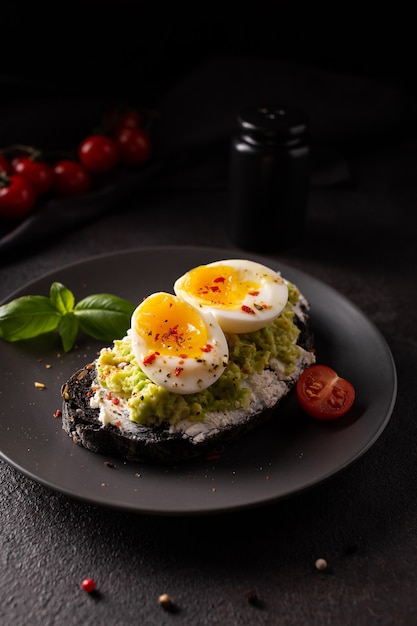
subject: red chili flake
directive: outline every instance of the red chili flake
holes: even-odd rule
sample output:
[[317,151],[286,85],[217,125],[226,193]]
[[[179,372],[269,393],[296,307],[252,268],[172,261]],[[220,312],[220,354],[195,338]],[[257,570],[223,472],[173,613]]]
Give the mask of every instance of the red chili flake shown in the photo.
[[218,286],[214,286],[210,288],[212,292],[220,292],[220,288]]
[[112,398],[112,393],[113,392],[109,391],[106,396],[107,401],[108,400],[111,400]]
[[147,356],[143,359],[143,364],[146,365],[152,364],[160,353],[159,352],[155,352]]
[[259,295],[259,291],[257,290],[255,291],[251,291],[247,293],[252,296],[257,296]]
[[179,354],[179,358],[183,359],[187,359],[188,357],[188,355],[186,354],[181,353],[183,354]]
[[113,406],[114,405],[118,405],[120,403],[120,399],[118,397],[114,397],[112,401]]
[[59,418],[61,415],[61,410],[59,409],[57,409],[53,415],[54,418]]
[[213,348],[213,346],[209,344],[206,344],[205,346],[201,348],[201,351],[207,353],[211,352]]
[[246,313],[253,315],[255,315],[255,311],[252,308],[245,305],[242,305],[241,310]]
[[178,366],[175,370],[175,376],[178,377],[180,376],[183,370],[183,368],[179,367]]
[[216,277],[213,282],[217,283],[219,282],[224,283],[226,279],[224,278],[226,277],[219,276],[221,277]]
[[173,327],[174,328],[170,328],[167,332],[163,334],[163,339],[166,340],[170,338],[171,337],[173,337],[175,342],[179,345],[185,342],[184,341],[183,334],[182,334],[178,332],[178,324]]
[[96,586],[95,583],[95,581],[91,578],[86,578],[81,582],[82,589],[88,593],[90,593],[94,591]]

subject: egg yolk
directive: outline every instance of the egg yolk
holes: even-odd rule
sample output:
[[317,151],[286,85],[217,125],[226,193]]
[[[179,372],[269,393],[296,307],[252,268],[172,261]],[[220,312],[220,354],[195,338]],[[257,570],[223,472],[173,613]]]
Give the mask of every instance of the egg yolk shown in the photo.
[[158,353],[162,355],[174,355],[183,357],[200,358],[206,349],[209,338],[205,323],[198,311],[189,304],[169,294],[156,294],[145,299],[136,312],[134,321],[137,334],[142,337],[149,351]]
[[199,304],[226,309],[233,309],[240,308],[242,301],[249,295],[257,295],[260,288],[259,283],[244,279],[242,273],[229,266],[217,265],[212,267],[208,266],[200,266],[188,272],[184,277],[184,281],[181,285],[181,288],[188,293],[193,294]]

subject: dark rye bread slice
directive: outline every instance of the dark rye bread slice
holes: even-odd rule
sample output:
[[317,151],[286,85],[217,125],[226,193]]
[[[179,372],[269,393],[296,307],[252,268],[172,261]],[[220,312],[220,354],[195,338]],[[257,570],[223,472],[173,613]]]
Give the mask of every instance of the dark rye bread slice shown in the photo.
[[93,452],[137,462],[146,461],[164,463],[170,463],[219,453],[232,441],[269,420],[289,397],[301,372],[315,361],[313,335],[309,324],[308,303],[303,299],[294,320],[301,330],[297,343],[303,350],[298,362],[297,369],[291,376],[284,378],[272,367],[248,381],[256,394],[270,399],[266,402],[273,405],[266,407],[262,401],[255,402],[247,411],[240,410],[237,419],[225,424],[216,424],[216,415],[212,414],[214,425],[203,435],[197,433],[194,424],[189,431],[179,430],[175,433],[167,426],[152,427],[139,425],[131,422],[125,430],[111,424],[103,425],[99,418],[99,409],[90,407],[91,389],[96,374],[94,363],[90,363],[72,375],[62,388],[63,405],[62,416],[62,427],[75,443]]

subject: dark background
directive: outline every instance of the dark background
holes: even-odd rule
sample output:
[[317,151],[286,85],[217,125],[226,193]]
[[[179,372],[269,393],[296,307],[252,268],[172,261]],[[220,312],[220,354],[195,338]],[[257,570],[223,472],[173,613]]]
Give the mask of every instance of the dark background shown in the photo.
[[[45,5],[8,3],[1,9],[0,66],[0,149],[19,144],[37,147],[51,162],[68,151],[74,154],[77,144],[100,125],[104,113],[112,107],[129,105],[152,112],[153,157],[177,166],[178,158],[187,158],[187,169],[174,186],[189,185],[194,174],[192,146],[198,145],[207,164],[204,175],[197,173],[195,184],[226,185],[230,136],[238,109],[243,101],[253,104],[259,93],[285,98],[309,113],[315,156],[313,169],[321,171],[329,158],[337,162],[337,183],[347,180],[345,157],[380,147],[416,132],[415,98],[416,94],[414,16],[399,4],[377,11],[352,4],[327,8],[283,2],[258,2],[235,7],[198,4],[197,8],[122,0],[118,2],[76,2]],[[106,211],[100,198],[94,217]],[[10,250],[0,242],[3,257],[10,258]],[[22,249],[23,239],[14,238],[13,247]],[[83,223],[89,214],[86,208],[80,208]],[[223,160],[211,163],[211,151]],[[42,223],[38,231],[46,231]]]
[[[216,517],[166,519],[130,514],[71,500],[31,480],[5,462],[0,463],[0,622],[18,626],[168,624],[199,626],[205,624],[385,626],[416,626],[417,549],[416,448],[417,435],[415,382],[417,341],[414,306],[416,278],[417,137],[408,131],[417,118],[415,105],[398,95],[399,89],[416,94],[414,17],[398,3],[377,10],[334,2],[325,13],[312,3],[308,14],[301,3],[238,4],[232,9],[199,3],[184,8],[176,2],[163,7],[136,2],[60,3],[53,5],[7,3],[0,11],[0,145],[18,139],[76,143],[100,107],[90,103],[102,99],[127,101],[161,109],[160,137],[176,156],[197,142],[203,156],[196,164],[194,154],[170,171],[117,172],[117,181],[106,180],[97,192],[67,202],[53,198],[12,242],[0,242],[0,300],[54,268],[112,251],[155,245],[215,245],[229,250],[232,242],[224,226],[228,208],[227,155],[219,144],[210,152],[212,137],[228,138],[232,129],[233,111],[240,98],[287,94],[311,112],[314,147],[330,157],[314,178],[310,196],[306,240],[282,238],[289,248],[275,251],[275,258],[330,285],[358,306],[389,342],[398,373],[398,396],[393,415],[383,435],[362,458],[317,488],[266,508]],[[162,613],[156,599],[165,590],[179,601],[179,615]],[[99,597],[89,597],[79,588],[82,576],[93,576],[98,583]],[[265,602],[262,608],[249,605],[245,594],[255,588]],[[329,571],[316,572],[314,562],[319,555],[329,559]],[[234,62],[235,57],[257,59],[257,63]],[[11,258],[15,252],[29,252],[28,258]],[[326,70],[300,72],[298,66]],[[406,103],[413,117],[403,115]]]
[[410,10],[398,3],[372,9],[365,4],[333,4],[325,9],[307,4],[280,2],[258,2],[232,8],[201,3],[193,9],[171,4],[162,5],[123,0],[116,3],[96,2],[25,5],[24,9],[17,3],[3,3],[1,16],[2,28],[0,47],[2,54],[1,76],[9,82],[23,78],[28,81],[25,89],[34,90],[49,85],[64,92],[100,95],[118,92],[121,97],[138,100],[145,105],[154,106],[170,86],[206,58],[215,55],[240,56],[267,56],[289,62],[369,76],[416,93],[414,19]]

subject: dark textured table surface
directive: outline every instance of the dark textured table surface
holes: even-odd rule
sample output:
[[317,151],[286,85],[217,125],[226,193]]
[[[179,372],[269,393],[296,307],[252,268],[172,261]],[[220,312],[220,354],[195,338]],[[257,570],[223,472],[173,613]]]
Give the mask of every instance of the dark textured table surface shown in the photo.
[[[127,512],[83,502],[42,485],[0,460],[0,620],[1,624],[119,626],[131,624],[232,625],[414,625],[417,621],[417,403],[414,391],[417,369],[416,292],[417,270],[417,139],[412,123],[416,111],[412,100],[390,87],[364,79],[311,72],[280,64],[267,66],[267,76],[276,74],[286,99],[304,107],[312,118],[313,139],[332,156],[324,171],[316,170],[311,183],[305,236],[267,256],[308,273],[343,294],[371,320],[390,347],[398,374],[398,395],[390,421],[376,443],[353,464],[316,487],[288,499],[250,510],[207,516],[161,516]],[[261,86],[259,71],[253,71],[253,92],[229,84],[237,69],[215,60],[200,68],[167,95],[160,105],[159,148],[162,154],[187,154],[187,137],[199,144],[198,158],[178,160],[176,169],[153,175],[117,200],[117,189],[110,206],[100,214],[100,197],[91,201],[98,210],[91,220],[83,221],[74,202],[76,218],[68,229],[61,214],[62,227],[32,248],[18,240],[2,253],[0,269],[0,301],[51,270],[59,280],[59,267],[99,254],[146,246],[213,246],[244,255],[231,241],[227,230],[228,194],[226,142],[233,108],[242,101],[278,97],[266,79]],[[167,592],[176,602],[177,612],[167,612],[158,605],[158,596]],[[95,578],[98,594],[86,594],[79,585],[85,576]],[[174,117],[175,103],[187,98],[191,114]],[[314,567],[317,558],[327,559],[328,569],[321,572]],[[2,143],[9,141],[13,126],[3,127]],[[241,71],[250,82],[253,61]],[[18,128],[20,111],[15,106],[13,122]]]

